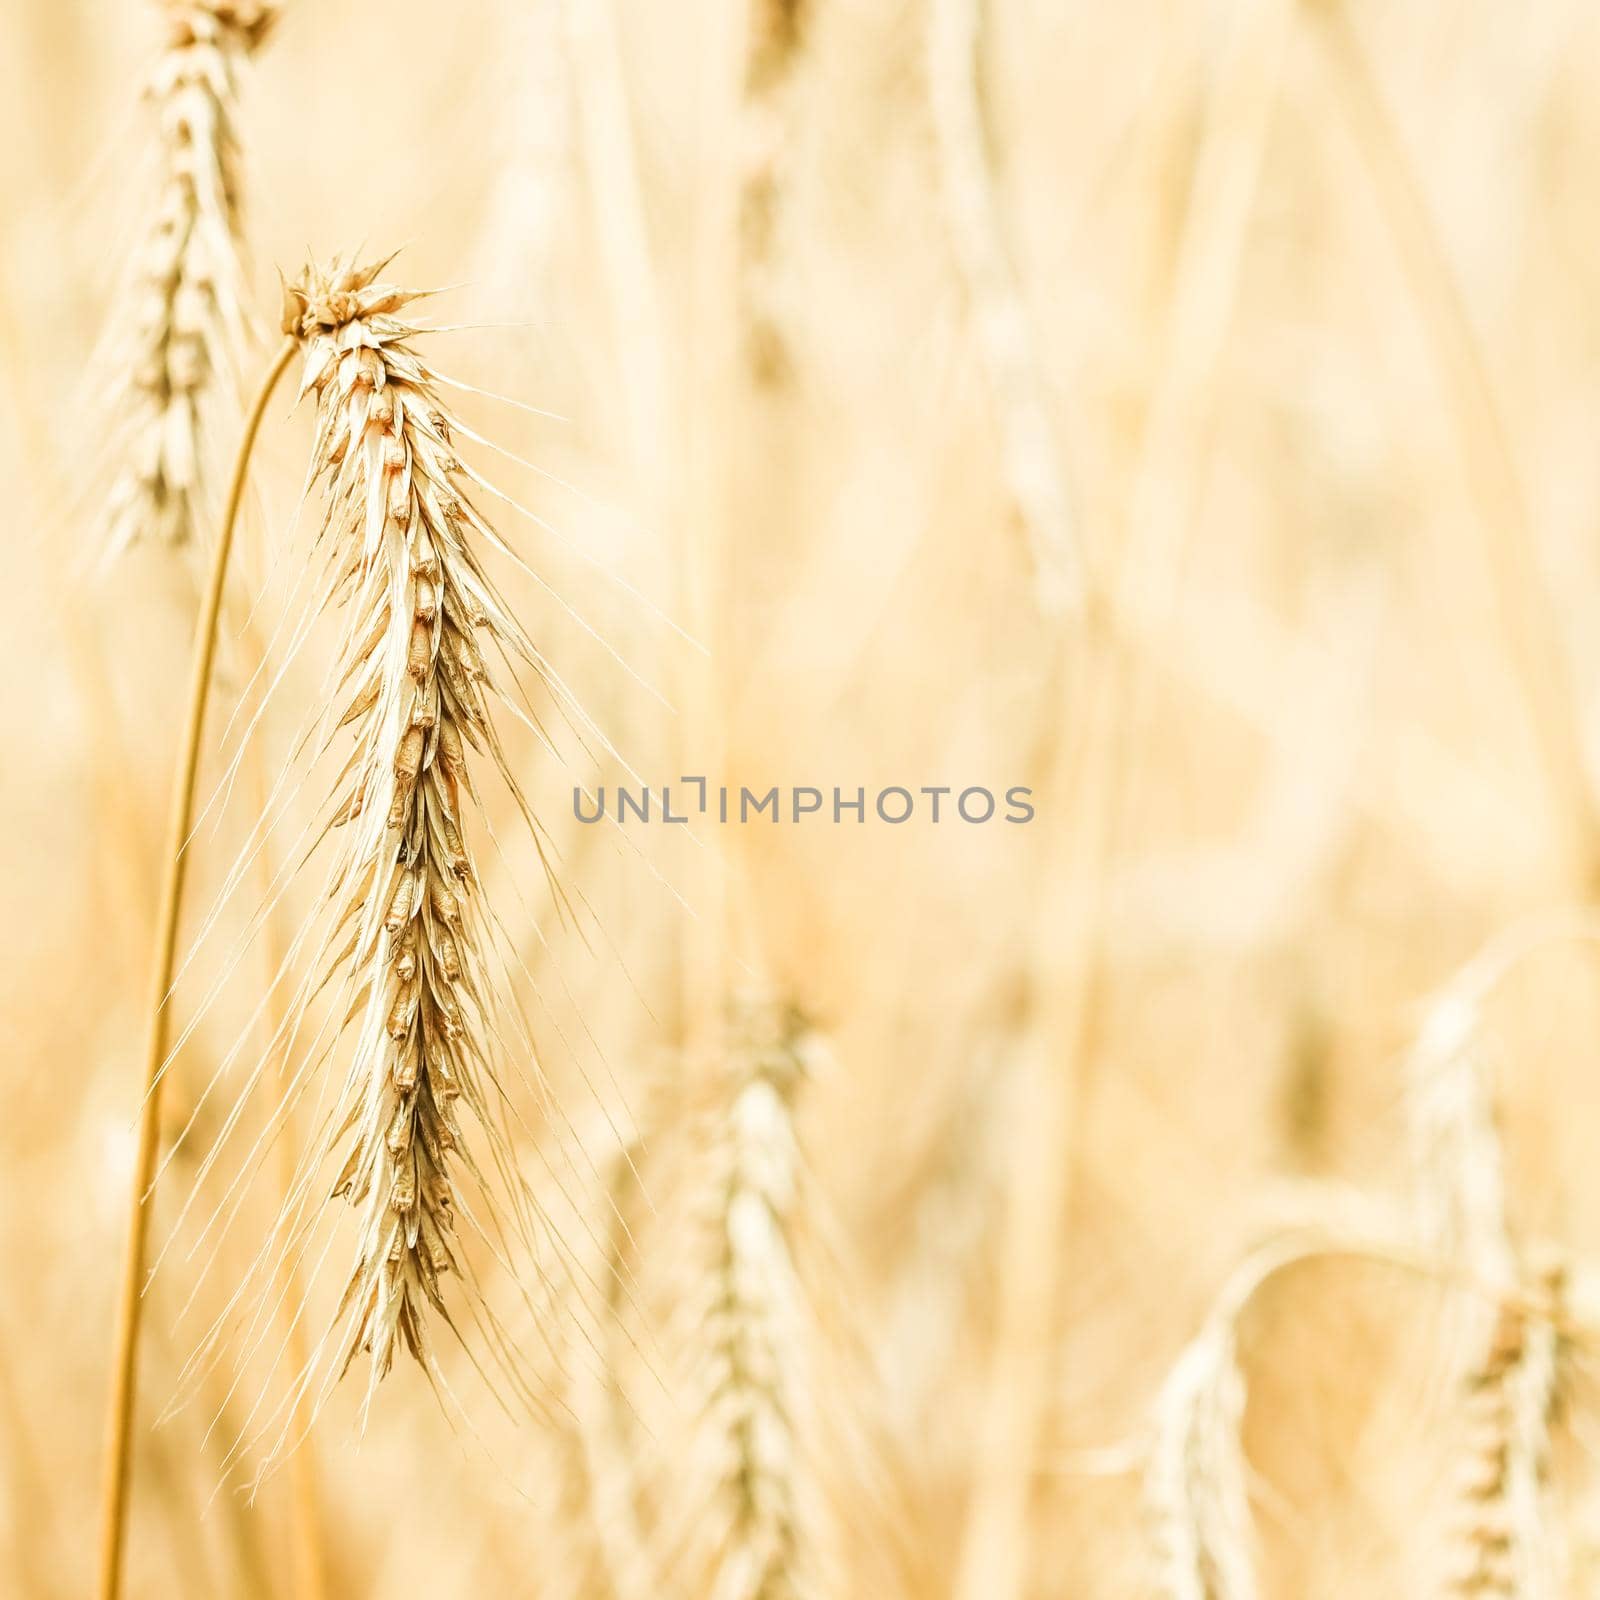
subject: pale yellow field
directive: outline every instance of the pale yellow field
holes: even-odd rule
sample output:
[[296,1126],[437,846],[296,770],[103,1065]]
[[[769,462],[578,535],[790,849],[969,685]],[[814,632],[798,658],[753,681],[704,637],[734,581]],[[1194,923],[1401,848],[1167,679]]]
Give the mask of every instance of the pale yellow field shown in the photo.
[[[236,394],[216,375],[194,539],[109,549],[105,508],[129,462],[126,350],[164,159],[149,80],[174,22],[231,5],[8,0],[0,35],[0,534],[12,601],[0,644],[0,927],[0,1592],[42,1600],[98,1592],[116,1303],[135,1169],[164,837],[198,605],[240,417],[279,341],[280,272],[401,251],[382,281],[445,292],[402,310],[456,415],[454,477],[510,551],[474,546],[545,668],[491,661],[506,771],[547,833],[559,905],[511,788],[480,750],[463,819],[484,1006],[474,1045],[497,1136],[462,1118],[457,1262],[427,1312],[437,1369],[400,1354],[363,1417],[368,1359],[294,1401],[303,1363],[343,1364],[340,1304],[361,1225],[334,1188],[346,1144],[335,1112],[369,983],[385,1008],[409,979],[320,941],[333,856],[370,830],[380,872],[408,860],[376,820],[307,850],[348,785],[339,646],[360,602],[318,613],[324,571],[358,558],[322,520],[299,360],[268,404],[227,586],[196,796],[139,1342],[121,1592],[131,1597],[528,1597],[532,1600],[1217,1600],[1600,1594],[1600,1169],[1597,726],[1600,711],[1600,14],[1568,0],[1489,8],[1365,0],[748,0],[289,0],[235,83],[247,321]],[[574,787],[655,791],[650,822],[580,823]],[[712,812],[666,825],[658,798],[689,804],[707,778]],[[355,1072],[357,1122],[394,1091]],[[952,810],[968,789],[999,798],[986,823]],[[901,789],[917,809],[897,825],[873,801]],[[1031,821],[1004,821],[1011,788],[1031,790]],[[783,816],[737,814],[776,785]]]

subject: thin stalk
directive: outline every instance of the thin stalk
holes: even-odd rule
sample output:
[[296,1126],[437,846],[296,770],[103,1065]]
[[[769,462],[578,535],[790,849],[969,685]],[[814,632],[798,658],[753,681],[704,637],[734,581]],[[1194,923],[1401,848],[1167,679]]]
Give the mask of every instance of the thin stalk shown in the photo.
[[116,1600],[121,1593],[130,1477],[131,1428],[136,1396],[136,1363],[150,1216],[149,1191],[155,1179],[159,1140],[162,1069],[169,1047],[169,992],[173,985],[179,921],[188,857],[186,846],[192,826],[197,775],[222,599],[232,541],[255,438],[271,396],[299,346],[288,339],[273,362],[249,411],[234,464],[205,597],[196,630],[186,716],[172,796],[152,982],[138,1148],[134,1171],[117,1314],[101,1512],[98,1600]]
[[1484,550],[1508,661],[1518,682],[1563,848],[1564,864],[1585,899],[1600,891],[1600,822],[1583,743],[1580,710],[1561,640],[1560,620],[1539,563],[1537,535],[1503,410],[1458,277],[1372,70],[1366,51],[1342,0],[1319,0],[1304,7],[1319,31],[1327,64],[1409,287],[1457,431],[1468,488],[1479,508]]
[[957,1600],[1021,1600],[1029,1586],[1036,1485],[1052,1419],[1050,1406],[1060,1350],[1060,1315],[1072,1260],[1071,1209],[1106,966],[1104,908],[1150,714],[1150,662],[1139,654],[1142,640],[1167,638],[1180,600],[1185,560],[1202,491],[1216,386],[1277,98],[1289,18],[1286,0],[1240,0],[1230,42],[1217,70],[1179,254],[1164,362],[1149,409],[1113,573],[1082,623],[1066,632],[1056,651],[1046,694],[1051,745],[1038,787],[1051,834],[1040,875],[1027,983],[1028,1033],[1018,1064],[1017,1134],[1009,1172],[996,1301],[996,1330],[955,1593]]
[[1068,479],[1053,433],[1036,339],[1017,268],[1010,256],[985,137],[980,66],[983,20],[982,0],[936,0],[930,9],[927,39],[927,72],[947,224],[966,291],[974,334],[995,405],[1004,485],[1023,525],[1029,545],[1036,599],[1044,613],[1062,623],[1081,617],[1088,602],[1088,573]]
[[[292,1403],[294,1435],[300,1442],[290,1462],[290,1569],[293,1594],[300,1600],[326,1600],[327,1562],[323,1536],[317,1466],[310,1431],[313,1418],[309,1395],[299,1390]],[[267,1015],[263,1027],[265,1047],[270,1050],[285,1036],[285,1020],[276,981],[286,954],[278,928],[274,892],[275,873],[267,839],[255,857],[258,890],[265,913],[263,926],[268,993]],[[304,1318],[300,1314],[304,1296],[300,1261],[291,1256],[284,1261],[281,1322],[292,1371],[304,1371],[311,1359]],[[276,1141],[279,1183],[287,1205],[293,1196],[296,1172],[296,1111],[287,1056],[279,1065],[284,1102],[281,1134]],[[251,762],[253,814],[264,816],[270,789],[260,761]]]
[[664,472],[662,422],[668,414],[659,287],[643,198],[614,0],[569,1],[561,6],[574,81],[600,272],[606,286],[634,464],[652,490]]
[[[736,346],[726,308],[738,298],[738,141],[729,135],[738,125],[749,40],[748,7],[720,7],[707,30],[699,64],[698,191],[704,198],[693,220],[693,254],[689,318],[693,332],[683,377],[689,394],[678,491],[682,520],[681,604],[688,626],[703,648],[684,655],[682,751],[685,772],[706,774],[711,785],[731,777],[731,704],[727,680],[733,642],[729,601],[733,577],[729,533],[734,511],[724,446],[741,404]],[[693,882],[693,914],[685,930],[681,977],[682,1027],[691,1085],[714,1083],[725,1062],[725,1008],[735,965],[730,940],[736,867],[731,847],[708,810]]]

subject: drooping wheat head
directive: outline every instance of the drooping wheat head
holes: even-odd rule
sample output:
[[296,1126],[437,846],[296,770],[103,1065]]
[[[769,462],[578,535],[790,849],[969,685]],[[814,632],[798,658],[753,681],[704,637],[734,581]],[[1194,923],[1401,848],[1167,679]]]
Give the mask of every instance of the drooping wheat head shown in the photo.
[[325,1152],[342,1160],[332,1189],[358,1211],[358,1242],[335,1329],[336,1357],[369,1362],[368,1398],[401,1347],[434,1373],[430,1319],[454,1328],[446,1280],[458,1274],[477,1292],[456,1241],[457,1185],[465,1175],[494,1202],[467,1131],[506,1183],[516,1184],[504,1133],[497,1064],[489,1059],[495,1009],[468,817],[478,798],[469,761],[495,767],[537,831],[490,714],[497,695],[486,652],[542,670],[540,658],[485,573],[479,551],[500,541],[466,494],[466,473],[451,444],[455,423],[401,313],[419,294],[377,283],[378,264],[308,271],[286,294],[285,326],[304,346],[303,390],[317,399],[313,473],[324,485],[325,507],[318,539],[328,564],[328,597],[344,615],[343,679],[349,698],[339,725],[354,743],[329,820],[342,839],[331,888],[354,1046]]
[[158,191],[146,236],[137,254],[134,285],[111,339],[117,373],[114,392],[113,481],[106,515],[105,544],[108,559],[142,538],[182,544],[198,537],[207,523],[208,459],[220,415],[234,398],[246,326],[237,121],[241,67],[270,31],[280,8],[270,0],[164,0],[166,40],[147,83],[158,129]]
[[1256,1540],[1243,1431],[1249,1386],[1240,1351],[1240,1327],[1265,1288],[1305,1264],[1358,1260],[1409,1266],[1412,1253],[1404,1230],[1385,1208],[1354,1203],[1351,1195],[1318,1195],[1317,1216],[1300,1221],[1247,1254],[1224,1283],[1204,1323],[1170,1369],[1157,1398],[1144,1484],[1154,1557],[1154,1588],[1167,1600],[1253,1600],[1260,1591],[1256,1570]]

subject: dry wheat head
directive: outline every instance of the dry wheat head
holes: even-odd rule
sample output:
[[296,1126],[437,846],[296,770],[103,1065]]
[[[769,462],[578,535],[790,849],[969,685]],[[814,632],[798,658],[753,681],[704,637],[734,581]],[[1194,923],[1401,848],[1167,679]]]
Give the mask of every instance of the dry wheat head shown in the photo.
[[418,331],[398,316],[418,293],[377,283],[378,265],[307,272],[286,294],[286,327],[304,343],[304,392],[316,395],[314,472],[324,484],[325,508],[319,539],[330,568],[328,596],[345,618],[343,678],[350,699],[339,724],[355,740],[330,820],[342,840],[332,890],[355,1046],[326,1154],[343,1160],[333,1189],[360,1212],[359,1240],[342,1305],[337,1340],[345,1367],[360,1355],[370,1359],[368,1397],[401,1346],[434,1372],[428,1324],[433,1313],[452,1326],[444,1279],[463,1270],[456,1242],[456,1183],[463,1173],[487,1193],[484,1171],[467,1147],[466,1123],[503,1181],[514,1182],[504,1129],[489,1093],[500,1081],[489,1055],[494,1008],[466,813],[477,802],[468,753],[496,767],[532,822],[490,716],[494,690],[485,650],[537,667],[537,654],[498,596],[475,547],[499,542],[466,495],[464,470],[452,447],[453,421],[413,340]]

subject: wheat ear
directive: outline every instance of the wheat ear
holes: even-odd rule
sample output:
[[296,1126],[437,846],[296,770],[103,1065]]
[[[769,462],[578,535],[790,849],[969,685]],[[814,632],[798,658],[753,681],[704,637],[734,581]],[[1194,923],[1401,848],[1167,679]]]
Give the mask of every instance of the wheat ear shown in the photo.
[[101,1600],[115,1600],[120,1593],[125,1542],[131,1432],[136,1396],[136,1368],[150,1212],[150,1192],[156,1176],[162,1081],[170,1034],[170,996],[176,964],[177,941],[200,756],[222,600],[232,543],[254,441],[271,395],[294,356],[296,345],[286,342],[267,374],[248,415],[233,470],[196,634],[186,716],[172,796],[154,964],[137,1147],[119,1299],[101,1514],[101,1543],[98,1594]]
[[148,82],[159,125],[160,188],[148,233],[137,256],[131,327],[113,334],[120,374],[114,394],[116,476],[112,485],[105,538],[108,558],[146,537],[181,545],[197,537],[205,521],[206,464],[211,438],[238,371],[245,326],[236,118],[241,64],[266,37],[279,9],[265,0],[165,0],[167,39]]
[[1281,1275],[1309,1262],[1342,1260],[1369,1261],[1419,1271],[1419,1262],[1400,1231],[1385,1214],[1371,1218],[1353,1213],[1272,1239],[1249,1254],[1227,1279],[1200,1331],[1172,1366],[1156,1401],[1154,1429],[1145,1480],[1145,1497],[1156,1555],[1156,1588],[1168,1600],[1253,1600],[1257,1593],[1253,1523],[1248,1496],[1248,1468],[1241,1435],[1248,1388],[1237,1350],[1241,1322],[1263,1289]]
[[1146,1478],[1146,1494],[1154,1527],[1158,1591],[1169,1600],[1248,1600],[1256,1593],[1246,1465],[1240,1437],[1247,1389],[1238,1361],[1234,1317],[1216,1315],[1182,1353],[1164,1382],[1157,1408],[1156,1441]]
[[730,1026],[729,1056],[702,1216],[710,1252],[705,1264],[710,1300],[689,1332],[692,1343],[697,1470],[685,1474],[662,1516],[664,1573],[688,1560],[692,1585],[711,1600],[800,1600],[817,1587],[813,1521],[801,1466],[805,1406],[803,1294],[793,1255],[799,1173],[791,1103],[805,1071],[805,1035],[795,1015],[765,1005],[744,1007]]
[[359,1212],[356,1246],[340,1306],[313,1360],[333,1341],[328,1387],[359,1356],[368,1359],[366,1403],[402,1348],[439,1382],[429,1327],[430,1314],[455,1331],[444,1279],[457,1275],[478,1309],[483,1298],[455,1240],[458,1178],[468,1176],[500,1219],[480,1164],[467,1148],[466,1120],[526,1220],[496,1096],[504,1093],[489,1054],[495,1004],[467,817],[478,798],[467,757],[470,749],[492,764],[537,833],[539,828],[506,759],[489,707],[497,695],[484,652],[543,671],[542,659],[497,595],[479,560],[479,547],[505,548],[464,492],[468,474],[453,449],[454,422],[414,341],[419,330],[396,315],[421,294],[377,282],[381,264],[308,271],[286,294],[286,324],[305,350],[302,392],[317,398],[312,475],[325,485],[320,542],[328,562],[326,600],[343,614],[342,680],[351,696],[340,723],[354,741],[328,820],[342,840],[329,891],[340,949],[324,946],[329,972],[341,974],[354,1045],[336,1111],[306,1169],[338,1161],[333,1190]]
[[1459,1569],[1452,1577],[1453,1592],[1465,1596],[1513,1595],[1533,1600],[1552,1594],[1551,1525],[1545,1506],[1545,1481],[1561,1366],[1566,1272],[1559,1264],[1533,1270],[1511,1227],[1491,1065],[1483,1037],[1483,1006],[1515,962],[1557,933],[1593,937],[1591,921],[1545,918],[1494,941],[1462,969],[1431,1006],[1407,1065],[1407,1111],[1411,1129],[1420,1243],[1469,1274],[1490,1302],[1472,1306],[1471,1336],[1478,1340],[1465,1405],[1470,1436],[1460,1500]]

